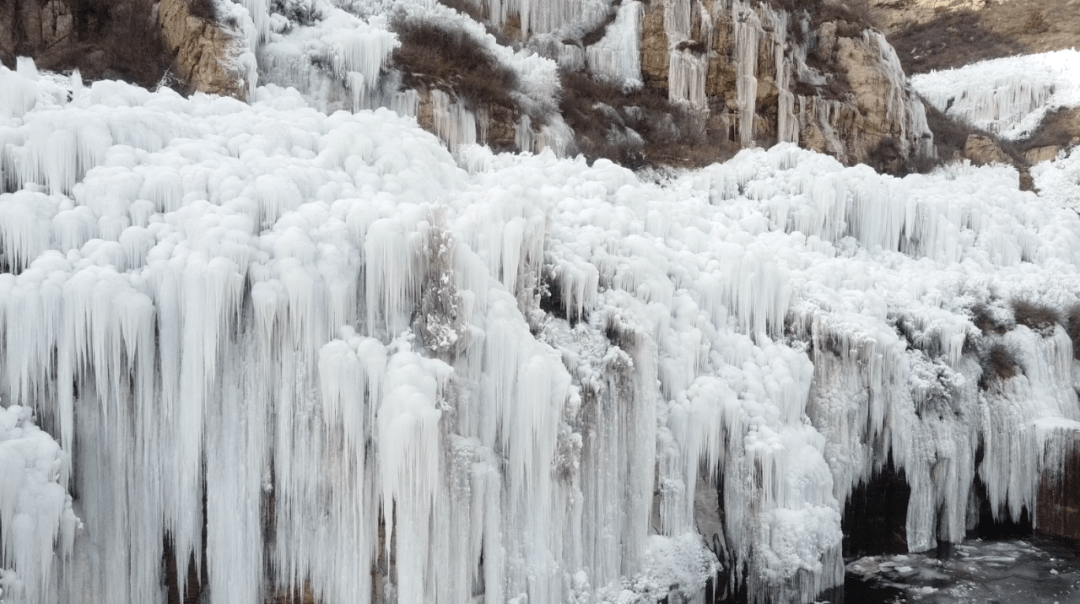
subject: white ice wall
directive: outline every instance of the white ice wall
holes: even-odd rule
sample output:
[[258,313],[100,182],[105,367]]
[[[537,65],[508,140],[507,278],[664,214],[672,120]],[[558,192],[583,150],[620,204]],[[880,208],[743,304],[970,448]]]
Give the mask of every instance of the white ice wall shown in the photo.
[[[977,352],[995,338],[975,329],[970,308],[985,304],[1009,320],[1008,302],[1021,296],[1062,309],[1077,301],[1080,218],[1019,189],[1017,173],[1007,168],[955,168],[953,173],[895,179],[784,144],[654,185],[607,161],[560,160],[551,152],[513,157],[463,145],[458,165],[436,138],[388,110],[320,114],[297,91],[260,87],[254,103],[142,90],[120,83],[37,76],[4,70],[0,213],[0,393],[7,404],[34,408],[72,459],[74,508],[83,522],[67,563],[39,573],[46,602],[159,602],[164,535],[180,561],[206,550],[210,602],[256,602],[265,592],[308,584],[328,604],[389,592],[404,602],[464,601],[482,588],[486,602],[659,599],[675,588],[693,595],[717,566],[713,546],[755,600],[807,601],[842,579],[840,516],[846,496],[891,453],[912,484],[907,537],[916,550],[956,535],[975,471],[987,483],[993,507],[1014,516],[1034,501],[1036,483],[1002,478],[1054,469],[1039,447],[1047,423],[1077,421],[1071,345],[1058,328],[1043,335],[1019,326],[1005,336],[1023,370],[980,391]],[[722,489],[723,534],[707,545],[697,534],[698,489]],[[980,467],[971,452],[978,438],[988,445]],[[26,547],[52,550],[52,540],[40,537]]]
[[1071,49],[1044,53],[1001,58],[979,62],[959,68],[915,75],[911,79],[912,86],[940,111],[1010,140],[1021,139],[1034,133],[1043,117],[1054,109],[1080,106],[1080,51]]

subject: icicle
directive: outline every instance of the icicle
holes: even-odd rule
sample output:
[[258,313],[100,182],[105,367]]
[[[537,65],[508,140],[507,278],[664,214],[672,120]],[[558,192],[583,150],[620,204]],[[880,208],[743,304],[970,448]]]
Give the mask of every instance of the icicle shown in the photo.
[[[753,121],[756,114],[757,82],[756,76],[759,38],[761,27],[755,13],[749,10],[747,19],[732,19],[733,34],[735,41],[734,51],[738,68],[737,90],[738,122],[740,145],[751,146],[754,141]],[[741,3],[737,3],[733,11],[737,10]]]
[[1072,49],[1034,55],[1011,57],[979,62],[961,68],[917,75],[911,78],[912,86],[939,110],[1010,140],[1024,137],[1034,132],[1045,115],[1055,108],[1080,106],[1080,78],[1076,67],[1080,62],[1080,51]]
[[0,98],[0,115],[9,118],[21,118],[33,109],[37,103],[38,89],[33,80],[24,73],[26,64],[33,65],[30,59],[20,57],[18,61],[18,70],[14,72],[0,65],[0,82],[5,92]]
[[[462,104],[456,101],[451,101],[450,97],[445,92],[438,90],[431,90],[430,97],[434,133],[444,140],[451,152],[455,152],[461,145],[476,144],[477,127],[475,115]],[[527,120],[527,115],[522,117]]]
[[[605,35],[600,41],[586,48],[586,59],[589,69],[598,76],[618,82],[625,88],[636,88],[641,86],[640,55],[641,24],[643,17],[643,7],[641,3],[633,0],[626,0],[619,7],[615,21],[609,25]],[[564,66],[567,62],[560,58],[559,64]]]

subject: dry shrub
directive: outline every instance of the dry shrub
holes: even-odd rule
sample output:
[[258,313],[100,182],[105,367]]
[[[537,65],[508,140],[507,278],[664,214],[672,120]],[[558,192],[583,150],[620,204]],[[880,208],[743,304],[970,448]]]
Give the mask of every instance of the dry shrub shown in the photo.
[[1033,9],[1028,12],[1024,18],[1022,26],[1022,33],[1031,35],[1045,32],[1048,28],[1048,24],[1041,10]]
[[1003,344],[999,343],[992,346],[982,360],[982,372],[978,385],[980,389],[986,390],[995,377],[1004,380],[1014,377],[1020,373],[1019,366],[1012,351]]
[[1041,331],[1052,330],[1055,325],[1061,322],[1061,317],[1057,310],[1047,305],[1020,299],[1013,301],[1012,306],[1016,323],[1023,325],[1035,331]]
[[463,14],[467,15],[479,23],[483,23],[487,16],[484,10],[469,0],[438,0],[440,4],[450,7]]
[[486,31],[494,37],[500,46],[515,46],[514,36],[510,33],[516,31],[520,35],[519,17],[515,15],[509,16],[501,29],[493,26],[490,20],[490,12],[485,6],[481,6],[470,0],[438,0],[439,3],[454,9],[460,13],[468,16],[478,23],[484,25]]
[[934,136],[934,143],[938,156],[944,160],[949,160],[957,153],[962,154],[968,136],[976,130],[967,124],[949,117],[924,99],[920,98],[924,106],[928,125]]
[[188,8],[189,14],[195,17],[209,21],[217,21],[217,15],[216,8],[213,0],[188,0]]
[[285,17],[293,24],[305,26],[309,26],[318,22],[322,19],[322,14],[315,3],[304,0],[271,0],[271,11],[278,13]]
[[688,51],[699,54],[707,52],[708,47],[705,41],[701,40],[684,40],[677,45],[677,50],[682,51]]
[[795,44],[800,45],[806,41],[799,16],[805,16],[809,21],[811,31],[828,22],[836,22],[838,35],[842,37],[851,37],[860,36],[865,29],[874,28],[874,20],[870,11],[860,4],[839,4],[818,0],[764,0],[773,8],[786,11],[794,17],[789,20],[788,32]]
[[1065,312],[1066,324],[1066,330],[1072,342],[1074,359],[1080,360],[1080,303],[1075,303]]
[[[668,100],[665,91],[649,88],[627,91],[618,84],[593,78],[586,74],[563,70],[561,74],[562,94],[559,108],[566,122],[574,132],[579,151],[590,162],[602,157],[633,169],[663,166],[693,167],[706,165],[731,157],[738,149],[706,139],[703,123],[687,109]],[[628,128],[642,137],[644,143],[640,146],[621,142],[612,142],[610,134],[614,131],[623,132]]]
[[904,155],[901,143],[893,137],[886,137],[881,140],[875,149],[871,151],[864,162],[878,172],[901,176],[916,173],[923,174],[928,173],[943,163],[940,156],[934,157],[912,154]]
[[1025,139],[1019,142],[1019,147],[1023,152],[1034,148],[1050,146],[1064,147],[1072,144],[1072,140],[1080,135],[1080,108],[1066,108],[1062,107],[1049,111],[1040,123],[1038,129]]
[[448,29],[433,23],[398,17],[392,23],[392,27],[398,35],[401,45],[393,54],[394,63],[403,73],[405,86],[410,88],[431,87],[454,93],[463,99],[474,109],[491,105],[516,106],[509,94],[518,87],[517,76],[511,69],[503,65],[477,41],[462,31]]
[[837,35],[841,37],[856,37],[861,35],[864,30],[873,28],[873,18],[866,7],[859,5],[843,4],[821,3],[820,8],[811,12],[811,17],[815,26],[829,22],[835,22],[837,26]]
[[801,96],[815,96],[819,94],[827,100],[833,100],[846,101],[851,95],[851,85],[846,72],[841,69],[837,65],[824,61],[814,53],[807,55],[806,64],[827,77],[825,84],[815,85],[803,82],[797,82],[796,94],[799,94],[800,85],[803,92],[811,91],[808,93]]
[[421,290],[421,297],[417,319],[417,327],[425,347],[434,357],[449,361],[463,344],[467,332],[461,313],[461,297],[455,284],[453,264],[455,240],[445,228],[445,209],[440,207],[433,214],[425,252],[427,262],[426,273]]
[[906,74],[912,74],[957,67],[981,60],[1014,55],[1028,52],[1023,45],[1013,38],[994,31],[983,20],[981,11],[967,9],[963,10],[944,10],[928,21],[921,22],[915,21],[902,30],[890,33],[888,39],[895,49]]
[[978,304],[971,309],[973,323],[981,332],[995,332],[1001,334],[1007,330],[1007,326],[1002,323],[997,321],[989,307],[983,304]]

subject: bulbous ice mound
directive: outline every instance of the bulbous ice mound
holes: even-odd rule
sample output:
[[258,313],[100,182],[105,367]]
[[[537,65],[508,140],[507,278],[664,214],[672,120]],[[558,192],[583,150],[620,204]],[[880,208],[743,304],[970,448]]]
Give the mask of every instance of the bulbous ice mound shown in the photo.
[[[70,458],[50,436],[34,425],[30,408],[13,405],[0,410],[0,518],[4,531],[0,538],[3,564],[0,568],[0,588],[6,601],[44,601],[47,591],[46,585],[54,566],[61,564],[57,558],[70,556],[75,535],[80,523],[72,511],[72,501],[65,488],[70,470]],[[54,556],[54,542],[57,550]]]
[[[0,73],[0,355],[0,395],[10,404],[37,408],[73,460],[72,488],[84,524],[68,563],[37,572],[43,602],[160,602],[165,542],[178,560],[205,561],[204,594],[213,603],[256,603],[267,592],[304,584],[327,604],[393,595],[400,603],[467,601],[482,590],[486,602],[544,602],[695,595],[719,566],[721,583],[745,583],[753,600],[806,601],[842,580],[840,511],[851,490],[891,456],[912,486],[906,533],[912,550],[962,537],[972,481],[978,471],[996,512],[1017,516],[1034,505],[1038,486],[1079,424],[1072,325],[1052,312],[1023,314],[1012,307],[1064,309],[1077,303],[1080,217],[1019,188],[1015,170],[993,166],[896,179],[788,145],[742,152],[734,160],[655,184],[607,161],[560,160],[550,153],[515,156],[464,146],[455,160],[433,136],[388,110],[326,115],[308,107],[297,91],[257,88],[251,104],[210,97],[41,75],[29,67]],[[19,552],[52,550],[52,536],[17,543]]]

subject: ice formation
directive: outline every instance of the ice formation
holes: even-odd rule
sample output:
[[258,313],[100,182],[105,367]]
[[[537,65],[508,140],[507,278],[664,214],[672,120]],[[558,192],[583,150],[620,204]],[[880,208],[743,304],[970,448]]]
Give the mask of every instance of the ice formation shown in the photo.
[[[1014,517],[1036,505],[1039,475],[1052,475],[1080,422],[1076,391],[1080,366],[1062,325],[1026,326],[1011,308],[1017,299],[1061,310],[1079,302],[1080,217],[1059,203],[1020,191],[1012,168],[960,166],[932,176],[891,178],[783,143],[657,185],[607,161],[559,159],[551,152],[508,156],[463,143],[454,156],[413,120],[386,109],[323,113],[298,91],[266,84],[243,102],[43,75],[25,60],[15,72],[0,67],[0,387],[0,452],[33,443],[32,456],[0,457],[5,489],[0,497],[5,597],[22,602],[163,602],[162,553],[199,568],[207,602],[241,604],[306,585],[321,601],[469,602],[654,601],[674,594],[700,600],[706,583],[746,587],[752,601],[806,602],[843,579],[840,515],[849,493],[891,458],[912,485],[906,534],[914,551],[963,537],[974,476],[983,480],[995,514]],[[365,78],[372,62],[343,53],[340,66]],[[1001,346],[1015,363],[994,374],[986,361]],[[383,54],[393,40],[374,32],[370,47]],[[27,421],[31,408],[52,439]]]
[[[390,30],[386,8],[378,2],[336,4],[324,1],[285,0],[286,12],[308,15],[306,20],[291,20],[265,4],[260,20],[269,28],[261,44],[257,45],[262,81],[298,89],[310,104],[327,113],[342,109],[349,111],[386,107],[415,118],[422,110],[431,116],[430,128],[455,152],[459,146],[487,141],[487,122],[483,107],[469,107],[463,100],[441,90],[400,90],[400,74],[388,70],[389,59],[400,41]],[[556,110],[559,88],[556,63],[527,49],[517,50],[498,44],[485,27],[466,15],[441,4],[419,0],[404,0],[392,3],[394,17],[403,23],[428,24],[463,34],[516,76],[519,89],[510,93],[523,115],[545,116],[547,124],[525,134],[520,150],[535,151],[550,147],[558,153],[564,152],[573,136]]]
[[911,85],[931,104],[948,115],[962,119],[977,127],[996,133],[1003,138],[1012,140],[1021,139],[1033,133],[1045,115],[1054,109],[1080,106],[1080,51],[1073,49],[1010,57],[984,61],[959,68],[911,76]]
[[1059,152],[1058,157],[1052,160],[1043,162],[1033,167],[1031,171],[1041,197],[1058,204],[1062,207],[1068,207],[1080,212],[1080,147],[1073,147],[1072,149]]
[[17,405],[11,405],[4,409],[0,408],[0,524],[3,528],[0,538],[0,556],[4,563],[0,568],[0,595],[17,598],[24,597],[29,601],[41,601],[46,583],[54,571],[54,543],[61,556],[70,556],[79,522],[72,510],[72,500],[65,489],[71,469],[69,456],[61,450],[59,444],[33,423],[31,409]]
[[643,5],[637,0],[625,0],[618,8],[616,18],[608,27],[603,38],[586,49],[586,63],[592,73],[604,79],[614,81],[626,88],[638,88],[642,86],[641,75],[641,21],[643,17]]
[[[464,34],[502,67],[514,73],[520,89],[509,92],[517,111],[514,142],[519,151],[553,150],[560,155],[575,148],[574,135],[557,109],[561,86],[557,68],[584,71],[629,90],[644,86],[641,67],[645,5],[635,0],[564,0],[539,2],[516,0],[465,0],[464,13],[430,0],[243,0],[242,6],[221,0],[243,22],[242,35],[258,57],[259,82],[297,88],[311,105],[325,112],[388,107],[421,119],[453,149],[476,142],[484,145],[492,127],[485,107],[454,96],[451,75],[428,73],[441,83],[419,85],[420,90],[401,90],[403,75],[393,68],[390,58],[399,41],[391,30],[403,24],[431,26]],[[804,128],[813,123],[824,138],[824,147],[842,159],[863,156],[878,139],[852,144],[843,115],[851,109],[848,101],[794,94],[795,79],[821,86],[829,77],[806,64],[811,41],[796,43],[788,34],[794,28],[807,28],[806,16],[740,0],[719,0],[706,6],[689,0],[665,0],[649,9],[662,12],[667,64],[667,93],[670,100],[688,109],[699,129],[704,127],[712,110],[720,131],[743,146],[753,146],[762,129],[758,77],[771,79],[765,86],[776,91],[775,123],[765,127],[780,142],[796,142]],[[913,96],[894,50],[879,33],[866,29],[861,42],[879,64],[885,86],[881,102],[886,120],[904,155],[930,155],[933,147],[921,102]],[[731,108],[708,101],[707,84],[709,72],[730,62],[735,72],[736,101]],[[491,25],[514,40],[500,44],[488,30]],[[602,32],[601,39],[586,43],[586,37]],[[465,13],[486,15],[484,24]],[[630,132],[630,146],[639,134]]]

